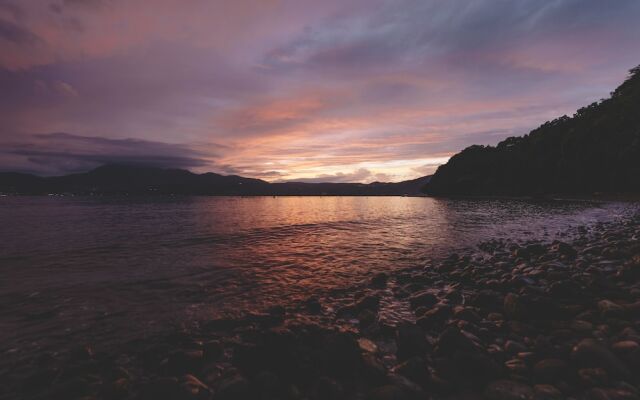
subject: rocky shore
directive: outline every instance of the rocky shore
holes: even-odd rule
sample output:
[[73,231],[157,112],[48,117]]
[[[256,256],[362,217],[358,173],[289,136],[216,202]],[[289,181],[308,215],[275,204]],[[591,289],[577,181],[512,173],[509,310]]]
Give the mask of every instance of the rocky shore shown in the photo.
[[[350,399],[390,400],[395,399],[483,399],[494,400],[539,399],[640,399],[640,215],[625,221],[584,228],[568,241],[517,243],[492,239],[473,249],[424,266],[367,277],[367,282],[350,294],[350,302],[337,307],[322,298],[309,298],[299,304],[290,304],[236,317],[202,321],[196,327],[178,328],[166,335],[137,339],[111,351],[100,351],[99,344],[78,344],[76,351],[41,355],[26,369],[14,364],[1,371],[0,398],[5,399]],[[392,323],[381,317],[389,300],[405,306],[411,316]]]

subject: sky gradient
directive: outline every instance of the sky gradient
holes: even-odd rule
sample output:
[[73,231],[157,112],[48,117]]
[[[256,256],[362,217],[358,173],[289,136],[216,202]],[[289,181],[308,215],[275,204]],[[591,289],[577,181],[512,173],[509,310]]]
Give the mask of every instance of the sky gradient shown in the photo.
[[257,0],[211,1],[201,0],[0,0],[0,169],[54,175],[83,171],[108,162],[131,163],[242,175],[269,180],[354,182],[397,181],[430,174],[453,154],[472,144],[495,144],[507,136],[522,135],[542,123],[605,97],[625,78],[628,70],[640,63],[640,1],[516,0],[422,1],[334,0],[317,1]]

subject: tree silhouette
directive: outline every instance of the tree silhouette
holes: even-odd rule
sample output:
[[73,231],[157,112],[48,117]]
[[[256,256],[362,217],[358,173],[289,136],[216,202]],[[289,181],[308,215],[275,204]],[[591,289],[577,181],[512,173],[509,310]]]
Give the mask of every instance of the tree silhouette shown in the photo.
[[565,116],[546,122],[523,137],[510,137],[495,146],[470,146],[451,158],[448,163],[439,168],[425,189],[427,193],[435,195],[538,195],[554,193],[588,194],[596,192],[627,193],[640,191],[640,65],[630,70],[629,77],[612,93],[611,97],[579,109],[572,117]]

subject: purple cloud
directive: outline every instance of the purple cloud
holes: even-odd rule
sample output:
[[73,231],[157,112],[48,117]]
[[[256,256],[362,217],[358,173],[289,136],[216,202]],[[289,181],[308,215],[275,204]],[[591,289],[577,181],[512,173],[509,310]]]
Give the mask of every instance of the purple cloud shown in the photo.
[[[137,0],[55,0],[47,3],[0,0],[0,143],[31,143],[41,154],[18,154],[29,149],[3,146],[0,169],[16,167],[52,173],[82,168],[103,159],[104,140],[141,150],[127,158],[144,157],[147,148],[160,164],[278,179],[312,178],[348,179],[335,173],[342,170],[350,178],[364,181],[376,178],[354,173],[363,170],[385,174],[395,180],[412,178],[431,168],[429,164],[474,143],[494,144],[508,135],[522,134],[542,123],[606,96],[639,61],[640,2],[633,0],[606,2],[595,0],[521,1],[349,0],[264,2],[259,0],[194,2],[157,0],[150,15],[148,2]],[[60,143],[83,140],[32,138],[52,132],[67,132],[73,137],[89,137],[82,154],[60,152]],[[128,139],[145,143],[132,146]]]
[[204,166],[208,163],[198,152],[180,145],[175,145],[159,142],[129,139],[112,139],[80,136],[64,133],[32,135],[29,142],[4,143],[0,150],[0,163],[4,170],[10,170],[53,175],[85,171],[106,164],[116,164],[139,165],[178,168],[190,168]]

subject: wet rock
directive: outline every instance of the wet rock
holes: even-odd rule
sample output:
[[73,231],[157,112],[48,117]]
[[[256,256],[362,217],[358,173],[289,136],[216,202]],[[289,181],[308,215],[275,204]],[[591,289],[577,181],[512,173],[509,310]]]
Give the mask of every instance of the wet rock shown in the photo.
[[280,380],[276,374],[270,371],[260,371],[254,378],[252,382],[253,391],[261,394],[263,398],[277,398],[278,393],[280,390]]
[[485,350],[481,344],[478,338],[471,334],[455,327],[450,327],[443,332],[438,339],[436,350],[437,356],[435,367],[439,375],[445,379],[455,384],[474,385],[485,383],[502,375],[503,368],[497,364]]
[[362,367],[363,371],[363,375],[372,382],[378,384],[385,381],[386,377],[387,371],[381,361],[373,354],[369,353],[365,353],[362,357],[363,366]]
[[369,353],[376,353],[378,350],[378,346],[372,341],[366,338],[360,338],[357,340],[359,346],[362,351]]
[[504,304],[503,297],[500,293],[492,290],[485,289],[477,292],[472,298],[470,303],[475,306],[480,308],[487,309],[493,311],[502,311],[503,305]]
[[556,359],[546,359],[540,361],[536,363],[533,369],[536,378],[539,382],[552,383],[562,379],[565,377],[568,370],[568,364],[564,360]]
[[202,368],[204,359],[203,358],[204,354],[202,350],[190,350],[186,351],[179,351],[169,356],[166,365],[168,373],[176,375],[199,371]]
[[624,316],[625,312],[625,308],[609,300],[602,300],[598,302],[598,309],[602,316],[606,318],[613,318],[620,317]]
[[181,385],[186,398],[191,399],[209,399],[212,394],[209,388],[203,383],[198,379],[192,375],[188,374],[182,378]]
[[117,400],[122,399],[127,397],[131,388],[131,382],[126,378],[118,378],[105,387],[104,394],[104,398],[112,400]]
[[341,384],[337,381],[329,377],[324,376],[319,378],[316,384],[316,392],[319,399],[334,399],[338,400],[344,398],[344,390]]
[[632,353],[640,348],[640,345],[636,341],[627,340],[621,341],[614,343],[611,347],[612,351],[617,354],[624,357],[625,356]]
[[22,383],[21,388],[22,392],[26,394],[36,393],[52,386],[54,381],[60,372],[58,369],[40,366],[29,373]]
[[377,315],[378,314],[373,311],[368,309],[364,309],[359,313],[357,317],[359,321],[360,327],[365,328],[366,328],[374,324],[377,320]]
[[398,360],[405,360],[413,356],[420,356],[424,354],[429,347],[423,331],[420,327],[410,323],[404,322],[397,327],[396,337],[397,353]]
[[143,385],[138,397],[142,400],[155,400],[165,398],[172,398],[179,399],[183,394],[182,390],[176,377],[168,377],[164,378],[158,378]]
[[610,388],[595,388],[588,391],[585,395],[585,400],[636,400],[640,399],[637,394],[631,391],[626,389]]
[[425,385],[428,383],[430,375],[425,365],[424,360],[419,357],[413,357],[399,365],[394,368],[394,372],[399,374],[411,380],[412,381],[421,385]]
[[425,329],[428,329],[441,324],[445,322],[449,318],[451,314],[451,307],[447,305],[443,304],[439,304],[423,313],[421,317],[415,322]]
[[430,308],[422,306],[415,308],[414,311],[414,315],[419,318],[420,317],[430,310]]
[[[582,286],[577,282],[556,276],[552,277],[555,281],[549,287],[548,292],[552,295],[557,298],[566,299],[579,299],[584,297],[584,290]],[[557,279],[564,279],[562,280],[556,280]]]
[[467,352],[475,352],[482,351],[482,347],[478,338],[468,332],[459,329],[455,327],[449,327],[439,336],[437,344],[437,351],[441,354],[445,355],[460,351]]
[[246,315],[244,319],[252,324],[257,324],[263,327],[274,327],[280,325],[284,322],[284,317],[285,313],[284,308],[278,306],[270,308],[267,313],[251,313]]
[[318,314],[322,313],[322,306],[318,298],[314,297],[309,297],[304,303],[305,306],[308,312],[312,314]]
[[571,329],[578,332],[583,333],[590,333],[594,328],[593,324],[590,322],[582,320],[575,320],[571,322]]
[[572,357],[575,362],[584,367],[602,367],[610,374],[615,376],[624,377],[630,376],[630,372],[622,361],[605,347],[593,339],[583,339],[572,349]]
[[591,387],[595,386],[599,386],[607,384],[609,380],[607,373],[603,368],[583,368],[578,370],[578,376],[581,382],[585,385]]
[[388,279],[388,275],[382,272],[377,274],[372,277],[371,282],[372,286],[379,288],[383,288],[386,287]]
[[380,304],[380,297],[376,295],[368,295],[359,300],[356,304],[356,309],[359,311],[365,310],[378,311]]
[[77,361],[87,361],[93,359],[95,355],[95,351],[91,346],[87,345],[76,347],[76,348],[72,350],[70,354],[71,358]]
[[206,361],[214,361],[219,359],[223,354],[224,350],[222,344],[217,340],[213,340],[203,344],[202,349],[203,347],[203,356]]
[[525,352],[529,349],[525,345],[519,342],[511,340],[508,340],[505,344],[504,348],[507,353],[512,354],[516,354],[521,352]]
[[357,373],[362,367],[362,353],[356,338],[353,334],[345,332],[337,332],[327,336],[323,347],[322,348],[322,353],[325,369],[330,372],[333,376],[346,377],[350,377]]
[[459,303],[463,301],[463,296],[461,292],[455,289],[453,289],[449,288],[444,296],[444,298],[447,300],[451,303]]
[[370,400],[408,400],[417,399],[416,395],[402,387],[394,385],[387,385],[372,389],[365,399]]
[[282,322],[285,318],[286,314],[286,310],[283,306],[279,305],[278,305],[267,308],[267,312],[273,319],[279,321],[277,322]]
[[526,363],[521,359],[512,359],[510,360],[509,360],[504,363],[506,368],[512,373],[517,374],[523,374],[527,373],[528,369]]
[[59,398],[81,398],[89,394],[90,386],[88,380],[81,376],[76,376],[66,380],[58,383],[53,386],[50,391],[50,398],[56,399]]
[[216,392],[216,400],[248,400],[253,399],[249,383],[245,378],[239,375],[237,375],[222,381],[219,385]]
[[566,398],[561,391],[554,386],[547,384],[540,384],[534,386],[534,400],[562,400]]
[[617,274],[618,277],[623,280],[630,283],[633,282],[637,282],[640,278],[640,262],[632,262],[623,266],[621,270]]
[[453,316],[455,319],[462,320],[474,323],[479,323],[483,318],[474,310],[470,308],[466,307],[457,307],[454,311]]
[[525,317],[525,312],[524,306],[521,301],[519,296],[513,293],[508,293],[504,299],[504,311],[507,316],[514,319],[520,319]]
[[508,380],[499,380],[491,383],[486,387],[484,394],[487,400],[534,400],[534,389],[525,384]]
[[557,252],[557,253],[570,259],[575,259],[578,253],[577,252],[572,246],[566,243],[560,241],[556,241],[551,245],[551,250]]
[[548,297],[537,295],[524,295],[519,298],[517,304],[515,311],[517,315],[513,317],[517,319],[542,320],[546,320],[559,319],[563,317],[563,312],[562,308],[558,306],[557,300]]
[[496,322],[500,322],[504,320],[504,318],[503,314],[494,312],[492,312],[487,315],[487,320]]
[[355,305],[354,304],[350,304],[342,307],[336,310],[336,318],[346,318],[355,316],[358,312],[359,311]]
[[422,306],[427,307],[431,307],[438,303],[438,298],[432,293],[427,292],[423,292],[410,297],[409,302],[410,300],[411,307],[415,309],[416,308]]

